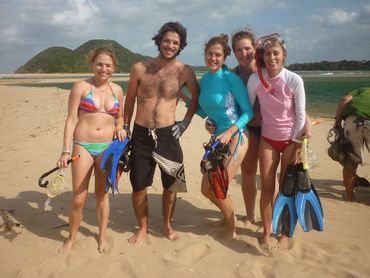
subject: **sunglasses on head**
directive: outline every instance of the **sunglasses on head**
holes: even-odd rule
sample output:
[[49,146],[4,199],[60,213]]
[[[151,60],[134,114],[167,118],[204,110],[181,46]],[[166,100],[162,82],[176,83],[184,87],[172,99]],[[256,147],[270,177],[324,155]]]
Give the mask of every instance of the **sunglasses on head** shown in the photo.
[[264,36],[258,39],[256,43],[258,49],[259,48],[266,49],[276,44],[277,43],[281,44],[284,48],[284,41],[280,36],[278,33],[274,33],[267,36]]

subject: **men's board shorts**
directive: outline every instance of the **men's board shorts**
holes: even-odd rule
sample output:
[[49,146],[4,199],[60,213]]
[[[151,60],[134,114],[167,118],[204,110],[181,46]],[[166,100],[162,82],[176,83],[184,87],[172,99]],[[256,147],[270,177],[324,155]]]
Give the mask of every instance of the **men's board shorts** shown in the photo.
[[135,123],[134,126],[131,141],[132,146],[130,161],[130,180],[134,192],[140,191],[152,185],[156,166],[158,163],[161,173],[161,178],[163,187],[174,192],[187,192],[184,168],[183,159],[183,153],[178,139],[174,138],[172,134],[172,125],[167,127],[155,129],[148,129]]
[[345,120],[343,128],[344,128],[344,136],[352,143],[354,150],[356,154],[361,160],[361,166],[364,162],[364,156],[363,152],[364,148],[364,144],[366,146],[368,151],[370,152],[370,120],[363,119],[362,117],[356,116],[347,116]]

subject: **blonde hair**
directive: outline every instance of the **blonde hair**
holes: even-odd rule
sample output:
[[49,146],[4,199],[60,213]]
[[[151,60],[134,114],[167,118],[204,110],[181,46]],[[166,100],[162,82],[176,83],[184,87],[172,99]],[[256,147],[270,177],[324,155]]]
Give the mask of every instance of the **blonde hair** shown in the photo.
[[117,60],[115,56],[114,50],[111,47],[107,46],[101,46],[103,47],[98,47],[90,51],[90,52],[87,58],[87,62],[91,65],[94,64],[95,61],[97,57],[98,56],[102,54],[108,55],[112,60],[114,66],[116,69],[117,64]]

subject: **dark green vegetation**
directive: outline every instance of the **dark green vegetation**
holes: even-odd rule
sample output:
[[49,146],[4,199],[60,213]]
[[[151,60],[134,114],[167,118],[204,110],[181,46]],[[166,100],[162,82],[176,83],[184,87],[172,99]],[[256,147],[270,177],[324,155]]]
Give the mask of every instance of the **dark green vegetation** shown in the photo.
[[370,61],[355,61],[341,60],[343,61],[332,62],[328,61],[324,61],[311,63],[300,63],[292,64],[287,67],[289,70],[298,71],[314,71],[312,70],[320,71],[325,71],[348,70],[370,70]]
[[115,41],[111,40],[90,40],[73,50],[63,47],[51,47],[43,51],[36,55],[23,65],[16,70],[15,73],[85,73],[91,71],[90,66],[87,61],[87,57],[90,51],[91,50],[97,47],[106,46],[113,48],[118,62],[116,72],[123,72],[128,73],[133,63],[151,58],[149,57],[134,53],[124,47]]

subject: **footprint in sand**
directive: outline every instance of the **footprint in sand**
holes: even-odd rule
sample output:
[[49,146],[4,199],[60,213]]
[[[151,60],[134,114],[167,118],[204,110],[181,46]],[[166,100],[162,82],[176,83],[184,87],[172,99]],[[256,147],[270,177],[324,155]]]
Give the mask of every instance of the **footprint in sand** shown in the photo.
[[210,248],[211,247],[206,244],[200,243],[196,243],[188,245],[180,249],[176,249],[167,253],[163,255],[163,258],[166,264],[170,266],[176,267],[180,267],[184,265],[190,265],[194,264],[200,260],[208,255]]
[[310,248],[316,250],[320,250],[327,254],[337,254],[337,255],[341,254],[345,254],[349,251],[358,251],[362,248],[361,247],[355,244],[345,243],[344,242],[338,243],[330,243],[319,241],[306,241],[302,242],[302,246],[307,245],[303,248],[307,249]]

